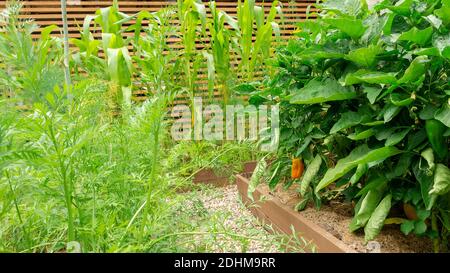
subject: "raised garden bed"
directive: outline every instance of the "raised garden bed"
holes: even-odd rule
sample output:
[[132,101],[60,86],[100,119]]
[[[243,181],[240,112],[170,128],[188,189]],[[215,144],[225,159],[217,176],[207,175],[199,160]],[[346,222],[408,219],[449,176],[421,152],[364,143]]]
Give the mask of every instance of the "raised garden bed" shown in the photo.
[[202,169],[195,174],[193,179],[193,183],[198,184],[206,184],[218,187],[222,187],[228,185],[229,185],[229,180],[227,176],[223,176],[216,174],[216,172],[212,169]]
[[[229,176],[218,174],[215,170],[210,168],[206,168],[199,171],[194,175],[193,179],[193,183],[196,184],[204,184],[211,185],[217,187],[223,187],[229,185],[230,185],[231,181],[230,182]],[[249,173],[253,171],[256,165],[256,162],[246,162],[248,163],[244,163],[243,170],[244,173]]]
[[[262,188],[257,188],[253,195],[254,200],[256,201],[255,204],[249,207],[252,213],[257,217],[268,224],[272,224],[273,227],[279,231],[288,234],[292,234],[291,225],[300,236],[301,236],[308,240],[312,240],[315,245],[318,252],[350,253],[354,251],[324,229],[303,217],[291,208],[283,204],[275,198],[270,198],[269,192],[261,189]],[[238,190],[244,203],[248,205],[253,203],[247,196],[247,192],[249,180],[248,178],[241,175],[237,175],[237,184]],[[264,196],[265,201],[259,201]]]
[[347,229],[352,217],[352,209],[351,205],[337,202],[322,206],[321,210],[317,211],[314,207],[309,207],[304,211],[298,212],[293,209],[300,199],[295,188],[287,191],[280,189],[274,191],[270,191],[267,185],[261,184],[253,194],[254,202],[249,199],[247,195],[248,184],[251,171],[237,176],[236,183],[243,202],[247,205],[254,215],[268,224],[272,224],[275,229],[288,234],[292,234],[291,226],[301,236],[308,240],[312,240],[316,244],[318,252],[348,253],[355,252],[431,252],[432,248],[431,241],[427,238],[422,238],[412,235],[407,236],[403,235],[397,226],[392,226],[386,225],[380,235],[372,242],[367,245],[364,244],[364,237],[362,232],[353,234]]

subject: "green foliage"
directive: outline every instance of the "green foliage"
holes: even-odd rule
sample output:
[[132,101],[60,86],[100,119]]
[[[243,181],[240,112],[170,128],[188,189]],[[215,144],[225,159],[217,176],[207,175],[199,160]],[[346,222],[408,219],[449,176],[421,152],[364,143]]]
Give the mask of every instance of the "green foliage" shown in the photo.
[[[150,100],[123,113],[120,120],[107,118],[107,107],[98,97],[107,92],[108,85],[99,81],[87,80],[77,82],[72,89],[73,99],[68,101],[64,90],[55,90],[54,94],[37,103],[27,112],[19,112],[9,99],[0,101],[3,110],[0,115],[0,250],[8,252],[52,252],[69,251],[74,246],[79,246],[80,252],[157,252],[188,251],[191,245],[183,242],[195,239],[198,251],[212,243],[207,235],[217,234],[244,244],[257,238],[248,235],[244,236],[221,226],[222,218],[201,217],[201,222],[192,221],[193,213],[180,208],[181,204],[190,201],[190,197],[178,194],[176,190],[185,186],[195,172],[205,167],[210,167],[222,172],[220,166],[233,174],[242,170],[241,160],[252,160],[253,143],[219,145],[211,143],[187,143],[175,145],[168,137],[167,122],[164,118],[166,103],[172,99],[168,94],[155,96]],[[183,160],[189,150],[193,150],[191,159]],[[201,144],[205,149],[198,149]]]
[[385,196],[375,209],[371,215],[370,218],[364,228],[365,237],[365,241],[367,242],[374,239],[379,233],[381,230],[384,224],[385,219],[386,219],[391,208],[391,203],[392,197],[389,193],[389,195]]
[[253,194],[260,182],[263,177],[263,176],[267,167],[267,163],[265,157],[262,157],[258,162],[252,175],[250,179],[248,188],[247,193],[249,199],[253,201],[254,201]]
[[[278,74],[258,84],[249,92],[250,100],[280,105],[280,145],[274,166],[290,157],[303,157],[308,168],[313,158],[320,156],[327,167],[319,170],[312,184],[315,193],[326,199],[330,194],[356,200],[355,217],[351,225],[351,231],[365,227],[366,240],[372,240],[380,231],[391,207],[405,202],[411,202],[418,211],[427,211],[415,225],[416,234],[427,235],[441,242],[440,249],[444,249],[449,233],[447,226],[449,198],[445,181],[449,163],[448,148],[449,137],[448,133],[449,85],[450,58],[449,53],[448,1],[435,0],[427,1],[382,1],[369,11],[364,0],[344,0],[340,1],[326,1],[318,5],[320,11],[317,20],[308,20],[299,24],[297,38],[278,50],[277,59]],[[288,171],[277,170],[273,186],[288,177]],[[423,224],[431,215],[436,215],[434,228],[430,230]],[[402,231],[411,231],[411,223],[404,220]],[[335,182],[333,189],[327,188]]]
[[[280,31],[276,16],[282,16],[278,1],[274,1],[267,16],[262,6],[255,5],[254,0],[247,0],[238,3],[238,15],[233,17],[216,7],[215,1],[210,1],[208,8],[201,0],[178,0],[176,6],[164,8],[157,12],[142,11],[136,14],[128,15],[121,12],[117,0],[112,7],[105,7],[86,17],[80,30],[81,39],[70,39],[77,48],[72,57],[71,67],[77,73],[86,73],[111,82],[111,95],[115,109],[130,104],[132,91],[138,89],[153,94],[164,89],[170,89],[187,94],[191,100],[201,91],[201,73],[206,74],[209,97],[213,99],[216,89],[220,92],[225,104],[234,97],[233,86],[244,79],[254,79],[256,72],[269,70],[266,65],[273,55],[273,42],[279,41]],[[94,38],[94,34],[91,30],[91,26],[101,26],[101,39]],[[133,20],[135,22],[126,28],[124,24]],[[134,32],[134,36],[125,35],[126,32]],[[207,16],[207,9],[209,9],[211,17]]]
[[[134,69],[128,47],[132,38],[124,38],[123,34],[125,30],[122,26],[125,21],[129,20],[129,16],[120,12],[116,0],[114,5],[109,7],[98,9],[95,16],[87,16],[84,21],[80,39],[71,39],[72,43],[78,47],[78,52],[73,55],[73,63],[72,65],[77,73],[80,68],[84,73],[94,74],[106,80],[110,80],[112,85],[120,88],[115,103],[118,105],[130,105],[132,92],[132,78]],[[101,27],[101,41],[95,40],[90,28],[92,22]],[[100,48],[104,54],[102,58],[100,55]]]
[[382,161],[390,157],[400,153],[401,151],[394,147],[385,147],[377,149],[371,150],[366,146],[368,145],[363,144],[352,151],[348,156],[344,158],[339,160],[334,168],[328,170],[316,188],[316,193],[344,175],[356,167],[361,164],[367,164],[373,162]]
[[297,91],[293,91],[289,98],[291,104],[308,104],[321,103],[331,101],[337,101],[342,100],[351,99],[357,95],[352,89],[341,86],[339,83],[331,79],[326,79],[325,81],[313,80],[309,82],[306,86],[301,89]]
[[322,163],[322,158],[318,155],[317,154],[308,167],[305,173],[302,178],[300,192],[302,196],[305,196],[309,187],[311,182],[319,171]]
[[[10,4],[0,17],[0,166],[0,252],[192,252],[189,242],[196,241],[194,251],[203,251],[216,242],[212,237],[219,235],[247,246],[254,236],[238,234],[223,225],[224,219],[219,217],[199,217],[193,212],[182,207],[191,197],[178,194],[176,190],[186,187],[197,171],[208,167],[230,176],[242,170],[242,161],[249,161],[255,158],[254,143],[173,143],[168,136],[166,111],[188,76],[194,88],[197,71],[183,74],[195,58],[199,68],[204,59],[214,60],[219,70],[208,67],[210,74],[218,72],[225,80],[229,60],[225,59],[232,44],[218,44],[201,51],[194,48],[199,36],[208,25],[217,28],[216,37],[220,43],[221,35],[233,35],[224,25],[237,21],[219,10],[217,24],[206,17],[204,6],[196,1],[185,1],[179,10],[165,9],[155,13],[141,12],[134,15],[122,14],[115,0],[113,6],[100,9],[93,15],[85,18],[81,31],[81,39],[71,40],[76,47],[71,60],[71,70],[74,81],[72,87],[63,87],[62,42],[50,35],[55,26],[44,28],[36,39],[31,38],[37,28],[34,22],[19,20],[20,5]],[[178,16],[185,17],[182,41],[189,53],[170,49],[172,37],[179,29],[171,23]],[[149,91],[149,98],[143,104],[130,104],[131,92],[137,82]],[[95,39],[91,25],[101,26],[101,39]],[[132,20],[136,21],[125,30],[124,24]],[[134,36],[128,37],[123,33],[134,30]],[[120,114],[120,119],[110,117]]]
[[60,40],[50,36],[50,33],[58,27],[54,25],[52,25],[42,29],[40,37],[35,41],[31,34],[38,30],[38,26],[36,24],[19,18],[19,13],[22,5],[18,2],[13,1],[9,1],[6,8],[0,15],[0,56],[1,60],[0,65],[0,95],[21,98],[20,103],[32,103],[41,99],[46,96],[48,92],[52,92],[54,82],[63,82],[64,76],[62,66],[62,44]]

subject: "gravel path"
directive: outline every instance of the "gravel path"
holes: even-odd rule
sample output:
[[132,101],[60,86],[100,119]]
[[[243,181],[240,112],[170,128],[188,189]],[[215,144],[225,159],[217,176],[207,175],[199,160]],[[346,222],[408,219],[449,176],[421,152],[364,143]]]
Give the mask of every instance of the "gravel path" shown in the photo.
[[[199,226],[201,230],[209,233],[208,237],[202,236],[197,236],[197,242],[203,243],[204,252],[247,252],[251,253],[266,252],[274,253],[279,252],[284,252],[286,243],[290,238],[284,235],[276,234],[269,232],[270,227],[259,222],[242,203],[239,197],[237,189],[235,185],[231,185],[223,188],[207,188],[197,191],[186,193],[186,202],[183,206],[197,216],[197,221],[205,221]],[[305,243],[301,240],[297,240],[295,251],[303,251]]]

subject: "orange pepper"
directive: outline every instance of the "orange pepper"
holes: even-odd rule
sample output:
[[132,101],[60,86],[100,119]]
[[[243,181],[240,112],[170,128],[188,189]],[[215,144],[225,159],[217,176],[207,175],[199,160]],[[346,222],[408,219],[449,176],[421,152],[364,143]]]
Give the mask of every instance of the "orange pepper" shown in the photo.
[[292,165],[291,178],[293,179],[297,179],[301,177],[303,173],[304,169],[304,164],[302,160],[298,158],[294,158],[292,161]]

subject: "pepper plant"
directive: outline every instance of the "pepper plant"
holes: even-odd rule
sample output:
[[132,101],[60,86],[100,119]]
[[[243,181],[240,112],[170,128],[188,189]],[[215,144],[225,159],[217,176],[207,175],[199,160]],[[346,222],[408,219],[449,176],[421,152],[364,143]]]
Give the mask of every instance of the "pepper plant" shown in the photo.
[[[352,232],[363,228],[366,241],[373,240],[385,224],[399,224],[402,231],[406,234],[426,235],[433,239],[435,251],[447,250],[450,227],[450,177],[448,144],[450,133],[450,0],[430,0],[424,1],[408,0],[396,1],[386,0],[379,3],[371,11],[364,0],[343,0],[339,1],[328,1],[318,5],[318,19],[301,22],[295,39],[291,40],[288,45],[280,49],[277,56],[279,72],[276,76],[261,83],[248,84],[240,88],[251,95],[250,102],[280,104],[281,141],[277,159],[272,163],[269,184],[273,187],[283,180],[287,186],[300,182],[300,192],[304,198],[297,208],[303,209],[312,198],[318,207],[324,199],[341,198],[354,202],[354,218],[349,227]],[[291,158],[301,158],[305,161],[306,171],[300,179],[289,179]],[[412,217],[391,217],[391,207],[410,205],[416,214]]]

